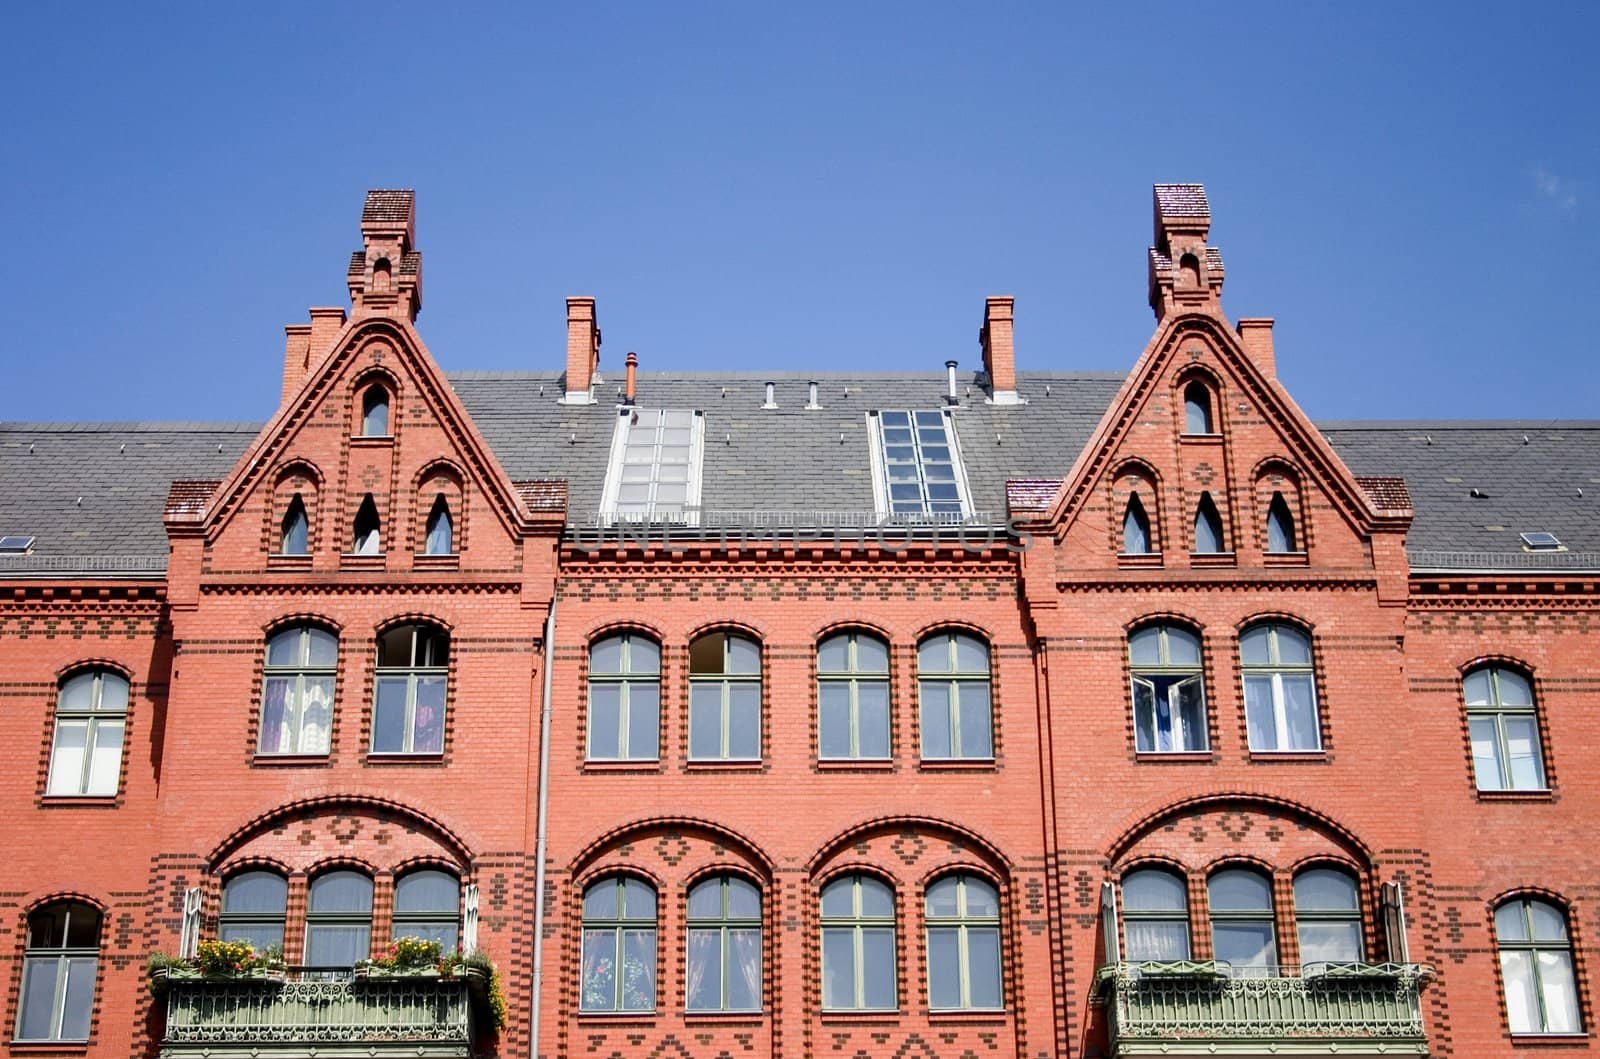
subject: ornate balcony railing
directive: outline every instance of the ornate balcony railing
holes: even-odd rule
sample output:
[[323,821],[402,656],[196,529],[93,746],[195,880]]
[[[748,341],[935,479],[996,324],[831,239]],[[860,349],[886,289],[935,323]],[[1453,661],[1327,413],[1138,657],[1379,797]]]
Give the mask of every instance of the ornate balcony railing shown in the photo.
[[1427,1055],[1427,1048],[1418,995],[1428,970],[1418,965],[1320,964],[1295,974],[1295,968],[1279,967],[1273,974],[1258,976],[1231,973],[1225,963],[1120,963],[1100,969],[1100,994],[1108,1010],[1112,1052],[1117,1057],[1147,1055]]
[[324,979],[300,978],[290,977],[223,979],[172,976],[165,980],[167,1023],[160,1054],[163,1059],[246,1056],[403,1056],[430,1059],[468,1059],[473,1053],[475,1022],[469,981],[463,977],[412,976]]

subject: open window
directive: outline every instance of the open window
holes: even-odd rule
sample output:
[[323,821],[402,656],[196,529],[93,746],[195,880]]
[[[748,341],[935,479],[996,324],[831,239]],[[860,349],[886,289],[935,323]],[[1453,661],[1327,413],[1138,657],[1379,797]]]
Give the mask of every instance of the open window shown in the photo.
[[1209,748],[1200,639],[1195,633],[1176,625],[1160,624],[1140,628],[1128,638],[1136,748],[1141,753],[1198,752]]

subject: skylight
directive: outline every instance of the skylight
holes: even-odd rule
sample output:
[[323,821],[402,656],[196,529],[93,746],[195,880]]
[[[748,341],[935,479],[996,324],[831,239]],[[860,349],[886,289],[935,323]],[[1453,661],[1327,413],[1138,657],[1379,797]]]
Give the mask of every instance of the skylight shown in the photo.
[[700,486],[703,445],[703,417],[697,411],[622,408],[617,421],[602,501],[602,514],[609,521],[661,521],[697,525],[699,521]]
[[952,421],[944,410],[882,410],[868,416],[874,437],[872,456],[878,509],[898,518],[924,516],[936,521],[957,521],[970,513],[970,505]]
[[1543,531],[1521,532],[1520,537],[1524,544],[1529,550],[1538,551],[1554,551],[1561,550],[1563,546],[1559,539],[1552,533]]
[[31,548],[36,538],[29,535],[6,535],[0,537],[0,554],[27,554]]

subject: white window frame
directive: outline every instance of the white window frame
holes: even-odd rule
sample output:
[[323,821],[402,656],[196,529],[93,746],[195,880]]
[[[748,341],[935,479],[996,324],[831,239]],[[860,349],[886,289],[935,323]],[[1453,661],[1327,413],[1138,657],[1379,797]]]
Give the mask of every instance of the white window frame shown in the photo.
[[[632,407],[621,407],[615,423],[601,500],[601,519],[607,526],[620,522],[663,523],[696,527],[700,525],[700,511],[703,475],[704,443],[704,413],[699,410],[660,408],[656,409],[636,409]],[[650,512],[643,518],[619,514],[618,503],[624,459],[633,414],[638,411],[663,412],[688,412],[691,416],[690,447],[683,514],[677,518],[658,516],[654,509],[655,477],[651,482]],[[654,467],[660,468],[659,453]]]
[[[936,409],[907,407],[903,408],[873,409],[865,413],[869,438],[869,454],[872,473],[876,521],[883,522],[901,518],[923,518],[931,524],[948,519],[952,516],[936,516],[927,510],[925,495],[923,512],[918,517],[895,513],[889,495],[886,463],[882,436],[881,415],[883,411],[903,411],[911,415],[913,424],[918,412],[937,412],[942,416],[952,455],[952,463],[958,498],[962,510],[959,521],[965,521],[973,516],[973,504],[959,437],[955,427],[955,420],[948,408]],[[919,484],[924,484],[922,462],[918,456]]]

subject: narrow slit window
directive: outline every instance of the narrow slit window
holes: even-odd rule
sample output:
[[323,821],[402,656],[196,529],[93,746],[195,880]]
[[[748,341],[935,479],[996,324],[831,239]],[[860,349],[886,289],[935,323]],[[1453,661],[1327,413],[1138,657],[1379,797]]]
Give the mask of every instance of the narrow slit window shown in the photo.
[[281,525],[279,553],[285,555],[304,555],[308,553],[309,522],[305,505],[301,494],[295,493],[283,517]]
[[426,527],[425,553],[431,555],[449,555],[454,553],[453,522],[447,500],[443,494],[438,494],[435,499],[428,517]]
[[883,410],[870,417],[875,443],[873,463],[880,497],[885,503],[885,510],[893,517],[912,520],[957,521],[970,513],[963,468],[952,421],[943,410]]
[[1275,492],[1268,508],[1266,529],[1267,533],[1267,552],[1275,554],[1287,554],[1299,551],[1296,529],[1293,517],[1287,502],[1281,492]]
[[1204,492],[1197,506],[1194,523],[1194,550],[1196,554],[1214,554],[1226,552],[1221,519],[1215,504],[1209,492]]
[[1208,435],[1214,433],[1211,394],[1208,388],[1201,382],[1192,382],[1184,389],[1185,423],[1185,435]]
[[1150,523],[1144,507],[1137,493],[1128,498],[1123,521],[1123,555],[1139,555],[1150,554],[1154,551],[1150,528]]
[[364,498],[357,512],[353,527],[352,554],[359,555],[377,555],[382,553],[379,515],[373,497],[369,492]]
[[389,435],[389,423],[390,401],[387,389],[380,384],[374,384],[365,390],[362,400],[362,437],[384,437]]

